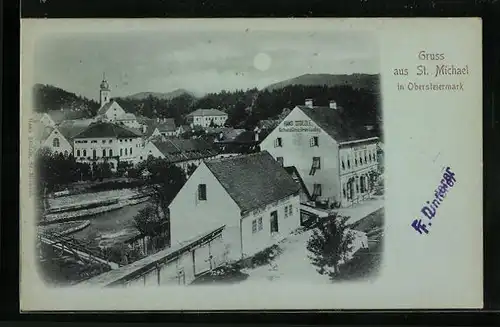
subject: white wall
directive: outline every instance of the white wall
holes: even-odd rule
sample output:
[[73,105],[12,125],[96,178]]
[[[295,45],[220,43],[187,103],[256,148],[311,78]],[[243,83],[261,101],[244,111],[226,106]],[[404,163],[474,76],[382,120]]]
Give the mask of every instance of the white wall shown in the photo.
[[[188,240],[201,234],[212,230],[223,225],[228,227],[235,226],[239,226],[240,214],[240,210],[236,204],[206,166],[203,162],[190,177],[169,206],[170,210],[172,245]],[[198,184],[206,184],[207,196],[207,201],[202,201],[198,200]]]
[[[71,143],[61,134],[59,132],[57,129],[54,129],[46,140],[43,142],[42,147],[44,147],[48,148],[54,153],[71,154],[73,151]],[[55,138],[59,139],[59,147],[54,147],[53,144]]]
[[105,113],[106,118],[112,121],[119,119],[122,116],[127,113],[123,109],[117,102],[113,102],[106,112]]
[[[106,157],[110,157],[110,150],[112,150],[112,156],[119,156],[119,160],[122,161],[134,162],[136,158],[142,151],[142,141],[140,137],[130,138],[123,138],[117,139],[116,137],[106,138],[78,138],[74,140],[74,149],[73,153],[75,157],[78,160],[82,162],[90,162],[93,157],[93,150],[96,149],[96,158],[103,158],[103,151],[105,149]],[[127,150],[125,155],[125,149]],[[84,156],[84,150],[86,151]],[[87,159],[89,156],[91,159]]]
[[[340,149],[341,175],[342,205],[347,205],[351,204],[353,200],[357,200],[364,195],[365,195],[370,191],[361,192],[361,185],[360,178],[365,177],[365,183],[369,186],[369,175],[371,171],[376,171],[378,168],[378,162],[376,144],[376,140],[366,143],[360,144],[354,143],[348,146],[344,146]],[[349,200],[349,189],[347,183],[353,176],[355,179],[352,189],[353,198]],[[372,155],[372,160],[370,161],[369,156],[370,152]],[[367,161],[365,161],[365,150],[367,155]],[[346,190],[346,196],[344,196],[344,187]],[[363,160],[359,160],[361,156]]]
[[[331,201],[340,200],[339,160],[338,157],[338,143],[333,139],[313,122],[297,106],[289,114],[260,144],[261,150],[267,150],[274,158],[283,157],[284,166],[295,166],[309,191],[312,195],[314,188],[314,184],[322,184],[322,194],[317,200],[327,199]],[[309,131],[294,132],[282,130],[289,127],[285,124],[289,121],[310,121]],[[320,157],[321,165],[321,169],[317,170],[313,176],[309,175],[314,157]],[[310,139],[315,136],[318,136],[319,146],[310,146]],[[280,136],[282,140],[282,147],[275,147],[275,141]]]
[[[299,194],[287,198],[270,205],[269,205],[261,211],[255,211],[244,217],[242,226],[243,244],[243,252],[245,257],[250,256],[276,243],[283,238],[287,236],[294,230],[300,227],[300,205]],[[271,213],[276,210],[278,214],[278,234],[274,235],[271,234],[271,227],[270,225]],[[257,232],[253,233],[252,228],[252,221],[257,220],[262,217],[262,230],[257,230]],[[292,215],[285,216],[285,207],[291,205],[292,207]]]
[[229,116],[225,115],[221,115],[219,116],[193,116],[192,119],[192,124],[204,127],[209,127],[212,120],[213,120],[215,125],[221,126],[224,125]]

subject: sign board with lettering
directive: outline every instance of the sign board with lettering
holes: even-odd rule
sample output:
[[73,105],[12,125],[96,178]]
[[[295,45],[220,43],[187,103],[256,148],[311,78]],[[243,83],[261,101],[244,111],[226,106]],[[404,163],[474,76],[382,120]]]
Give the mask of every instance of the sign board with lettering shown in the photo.
[[279,127],[279,132],[314,132],[318,133],[320,132],[320,128],[315,125],[311,120],[287,120],[283,122],[283,127]]

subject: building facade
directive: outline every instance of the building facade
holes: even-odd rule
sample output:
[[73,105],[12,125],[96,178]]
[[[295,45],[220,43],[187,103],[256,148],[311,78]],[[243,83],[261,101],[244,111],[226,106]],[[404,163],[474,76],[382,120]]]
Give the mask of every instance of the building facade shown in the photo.
[[92,124],[80,133],[74,137],[74,144],[73,155],[77,161],[91,164],[96,163],[108,162],[114,172],[119,162],[123,162],[134,163],[136,158],[140,153],[142,149],[142,140],[141,136],[126,128],[120,125],[107,122],[97,122]]
[[228,114],[219,110],[215,109],[198,109],[193,112],[187,115],[186,118],[189,123],[191,127],[196,126],[200,126],[206,128],[212,126],[223,126],[228,118]]
[[261,150],[267,150],[282,166],[294,166],[307,188],[313,199],[328,206],[337,205],[347,206],[366,197],[370,191],[370,178],[377,169],[377,159],[374,154],[378,140],[370,131],[354,126],[342,116],[341,109],[332,101],[329,106],[324,107],[314,106],[311,100],[306,100],[306,106],[296,106],[260,144]]
[[182,242],[204,232],[224,226],[223,239],[226,246],[226,254],[232,261],[250,256],[274,244],[300,226],[299,197],[299,187],[287,172],[266,151],[255,154],[205,161],[194,172],[169,206],[170,212],[172,245]]

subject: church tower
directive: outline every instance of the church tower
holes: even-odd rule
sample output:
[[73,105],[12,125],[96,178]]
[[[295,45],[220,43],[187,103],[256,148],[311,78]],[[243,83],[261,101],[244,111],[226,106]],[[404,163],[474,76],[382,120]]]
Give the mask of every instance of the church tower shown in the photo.
[[110,91],[108,82],[106,80],[104,72],[103,75],[103,79],[100,85],[100,105],[101,107],[110,101],[111,91]]

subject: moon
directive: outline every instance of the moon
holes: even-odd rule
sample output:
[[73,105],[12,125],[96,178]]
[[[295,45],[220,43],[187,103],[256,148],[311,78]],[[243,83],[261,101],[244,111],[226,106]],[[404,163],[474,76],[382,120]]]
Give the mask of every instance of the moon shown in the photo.
[[254,66],[257,70],[261,71],[265,71],[269,69],[271,65],[272,61],[271,57],[268,55],[264,53],[258,53],[254,58]]

